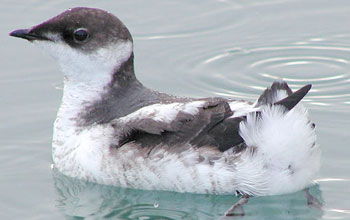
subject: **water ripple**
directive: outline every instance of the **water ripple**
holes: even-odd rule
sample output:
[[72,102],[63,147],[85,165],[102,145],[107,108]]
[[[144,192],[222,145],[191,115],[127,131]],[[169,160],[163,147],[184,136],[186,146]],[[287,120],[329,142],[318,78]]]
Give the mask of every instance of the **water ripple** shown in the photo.
[[[201,60],[197,60],[194,69],[199,73],[206,71],[209,73],[201,76],[208,85],[201,83],[197,83],[197,86],[203,86],[217,95],[228,96],[234,96],[238,98],[253,98],[274,81],[279,80],[287,81],[293,90],[299,88],[303,85],[309,83],[313,84],[313,88],[306,99],[311,105],[324,106],[334,106],[342,108],[349,105],[350,93],[350,74],[348,70],[350,66],[350,48],[337,45],[333,46],[329,45],[313,45],[312,42],[318,43],[321,41],[310,40],[309,45],[296,43],[289,45],[284,45],[261,47],[244,49],[235,47],[221,50],[222,51],[209,51],[204,55],[199,56]],[[217,81],[214,87],[208,84]],[[219,88],[217,84],[223,85]]]
[[170,220],[177,219],[192,220],[196,220],[199,218],[194,215],[188,212],[178,210],[174,210],[161,208],[156,208],[152,205],[148,204],[139,204],[128,207],[123,207],[123,209],[119,211],[114,211],[108,215],[104,216],[104,218],[109,219],[117,218],[118,219],[124,219],[145,220]]

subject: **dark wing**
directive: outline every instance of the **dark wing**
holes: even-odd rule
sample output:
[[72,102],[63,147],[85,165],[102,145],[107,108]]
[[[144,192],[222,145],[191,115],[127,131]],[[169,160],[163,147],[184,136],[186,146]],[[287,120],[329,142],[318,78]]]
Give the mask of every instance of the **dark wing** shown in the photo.
[[[210,98],[199,100],[205,103],[196,107],[197,111],[191,114],[188,111],[176,110],[176,116],[170,120],[156,120],[157,116],[156,111],[144,111],[148,114],[136,114],[122,126],[126,127],[126,131],[119,136],[119,147],[130,142],[134,142],[139,144],[144,147],[151,147],[159,145],[177,146],[180,144],[190,144],[196,147],[208,146],[216,148],[222,152],[231,149],[237,153],[247,147],[239,133],[239,124],[247,119],[245,115],[238,117],[233,117],[235,109],[231,109],[227,101],[219,98]],[[256,116],[259,117],[259,108],[265,105],[281,105],[286,108],[286,112],[290,110],[307,94],[312,85],[307,85],[293,93],[285,82],[275,82],[271,87],[265,90],[258,100],[255,106]],[[284,92],[286,97],[282,99],[278,99],[278,92]],[[182,105],[191,105],[191,101]],[[116,121],[114,126],[118,127],[118,121]]]
[[146,147],[151,147],[161,144],[171,146],[188,143],[196,147],[208,146],[217,148],[218,150],[223,151],[233,147],[242,148],[243,139],[239,136],[239,124],[244,118],[242,117],[232,118],[233,113],[231,110],[229,105],[226,100],[216,98],[202,99],[205,103],[200,106],[195,114],[190,114],[180,110],[172,121],[168,122],[154,120],[153,118],[141,118],[132,122],[135,125],[127,124],[130,128],[130,132],[125,133],[120,139],[119,146],[123,145],[130,142],[134,142]]

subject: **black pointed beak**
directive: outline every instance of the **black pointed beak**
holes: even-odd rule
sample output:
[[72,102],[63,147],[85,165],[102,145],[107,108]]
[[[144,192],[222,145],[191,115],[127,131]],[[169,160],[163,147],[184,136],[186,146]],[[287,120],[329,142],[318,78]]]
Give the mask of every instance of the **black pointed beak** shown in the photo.
[[30,41],[39,40],[50,40],[47,37],[36,34],[30,31],[32,30],[29,29],[19,29],[14,31],[9,34],[11,36],[25,39]]

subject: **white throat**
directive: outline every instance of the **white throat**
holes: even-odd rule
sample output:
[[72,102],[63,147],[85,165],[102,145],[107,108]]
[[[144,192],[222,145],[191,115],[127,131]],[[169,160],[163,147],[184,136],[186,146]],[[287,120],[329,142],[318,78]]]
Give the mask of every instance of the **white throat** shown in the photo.
[[[64,88],[61,106],[57,118],[71,119],[77,117],[83,108],[95,101],[99,100],[104,94],[108,84],[111,82],[114,72],[120,68],[122,64],[128,60],[132,54],[133,46],[131,41],[120,41],[115,44],[106,46],[89,53],[71,47],[60,40],[54,42],[46,41],[37,42],[38,46],[43,48],[59,61],[61,67],[64,74]],[[50,36],[51,40],[54,37]]]

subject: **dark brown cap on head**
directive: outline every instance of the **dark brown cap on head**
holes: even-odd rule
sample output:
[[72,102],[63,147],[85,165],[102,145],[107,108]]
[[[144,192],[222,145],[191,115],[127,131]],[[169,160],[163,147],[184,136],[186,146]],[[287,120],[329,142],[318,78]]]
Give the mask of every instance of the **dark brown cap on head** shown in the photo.
[[76,8],[70,9],[30,29],[22,29],[14,31],[10,33],[11,36],[23,38],[31,41],[36,40],[63,41],[72,47],[85,51],[91,51],[119,41],[127,41],[125,40],[133,41],[130,33],[123,23],[116,17],[110,13],[100,9],[81,7]]

